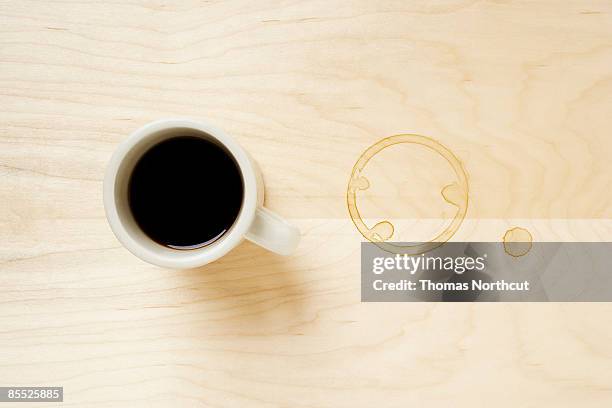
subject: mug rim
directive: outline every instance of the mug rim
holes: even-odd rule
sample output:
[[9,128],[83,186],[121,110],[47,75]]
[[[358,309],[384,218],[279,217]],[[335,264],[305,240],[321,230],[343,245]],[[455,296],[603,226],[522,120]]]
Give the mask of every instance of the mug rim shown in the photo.
[[[236,141],[222,130],[202,120],[196,120],[181,118],[167,118],[148,123],[134,131],[116,148],[107,166],[103,184],[103,198],[106,217],[113,232],[119,241],[133,254],[145,261],[159,266],[173,268],[191,268],[204,265],[221,257],[230,251],[241,242],[252,224],[255,216],[257,204],[257,183],[253,165],[248,155]],[[242,205],[239,213],[231,228],[220,239],[205,247],[194,249],[173,249],[165,247],[143,234],[154,246],[142,244],[141,240],[129,233],[125,225],[126,220],[120,214],[117,208],[116,185],[118,176],[129,177],[129,175],[120,175],[121,166],[130,152],[138,145],[148,138],[152,138],[161,132],[181,128],[192,129],[206,134],[221,143],[233,156],[237,163],[242,175],[244,192]],[[154,250],[155,246],[159,247],[158,251]],[[204,181],[201,188],[205,188]],[[165,140],[173,136],[168,136]]]

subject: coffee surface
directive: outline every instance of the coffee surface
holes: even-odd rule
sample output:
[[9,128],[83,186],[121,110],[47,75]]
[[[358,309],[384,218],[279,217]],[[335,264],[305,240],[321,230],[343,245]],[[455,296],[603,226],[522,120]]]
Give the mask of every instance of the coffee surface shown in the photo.
[[128,190],[129,205],[136,222],[146,235],[161,245],[176,249],[192,249],[209,245],[223,236],[231,227],[239,214],[243,199],[243,182],[240,170],[232,155],[223,147],[211,141],[196,136],[179,136],[163,141],[146,151],[136,164],[129,181]]

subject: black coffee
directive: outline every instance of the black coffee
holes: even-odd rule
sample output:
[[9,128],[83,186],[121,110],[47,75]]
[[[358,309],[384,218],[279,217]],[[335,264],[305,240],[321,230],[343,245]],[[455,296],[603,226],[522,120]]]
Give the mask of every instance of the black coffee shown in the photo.
[[243,199],[243,182],[240,170],[232,155],[223,147],[211,141],[196,136],[178,136],[164,141],[147,150],[137,163],[129,180],[128,193],[129,205],[134,218],[142,231],[159,244],[176,249],[190,249],[199,248],[214,242],[224,235],[231,227],[239,214]]

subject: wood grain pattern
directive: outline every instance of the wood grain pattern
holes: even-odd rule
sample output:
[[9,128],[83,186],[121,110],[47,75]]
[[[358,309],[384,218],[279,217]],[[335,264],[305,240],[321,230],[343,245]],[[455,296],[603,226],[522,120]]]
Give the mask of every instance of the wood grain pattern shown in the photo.
[[[608,1],[269,1],[21,1],[1,1],[0,6],[0,385],[63,385],[66,406],[129,407],[205,406],[210,407],[486,407],[600,407],[612,405],[612,334],[609,304],[360,304],[359,299],[359,235],[348,218],[344,196],[351,167],[364,149],[384,136],[408,132],[433,136],[461,158],[470,177],[470,210],[457,239],[497,239],[513,224],[528,227],[537,240],[610,240],[612,236],[612,74],[612,3]],[[140,262],[119,245],[106,224],[101,198],[104,167],[115,147],[130,132],[148,121],[171,116],[206,118],[236,137],[261,165],[266,181],[267,206],[297,223],[304,237],[297,255],[282,259],[247,243],[215,264],[189,271],[164,270]],[[392,167],[382,172],[391,178],[402,175],[402,189],[387,188],[371,201],[372,217],[392,209],[398,217],[422,220],[421,227],[446,215],[422,177],[443,177],[423,164],[428,161],[417,152],[410,170]]]

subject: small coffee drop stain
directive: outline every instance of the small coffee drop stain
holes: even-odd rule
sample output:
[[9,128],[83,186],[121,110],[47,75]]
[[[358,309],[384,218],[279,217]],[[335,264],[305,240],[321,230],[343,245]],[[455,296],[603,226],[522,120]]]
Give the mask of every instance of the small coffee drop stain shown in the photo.
[[532,241],[533,239],[531,233],[526,229],[519,227],[515,227],[506,231],[503,240],[504,249],[507,254],[517,258],[525,255],[532,249]]
[[370,186],[369,180],[365,177],[364,176],[360,176],[360,177],[354,180],[353,187],[356,189],[361,190],[365,190],[369,188]]
[[442,196],[448,203],[456,206],[460,206],[462,202],[466,199],[466,194],[457,183],[451,183],[453,184],[446,185],[441,191]]
[[387,221],[383,221],[378,223],[371,229],[371,233],[372,241],[381,242],[387,241],[393,236],[394,230],[394,225]]

